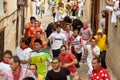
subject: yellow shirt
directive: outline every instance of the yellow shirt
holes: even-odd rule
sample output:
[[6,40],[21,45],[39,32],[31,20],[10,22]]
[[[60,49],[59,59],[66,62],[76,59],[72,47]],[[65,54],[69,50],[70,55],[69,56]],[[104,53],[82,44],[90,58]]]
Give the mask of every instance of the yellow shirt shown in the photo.
[[38,74],[38,76],[37,80],[44,80],[44,76],[43,76],[40,74]]
[[100,51],[102,51],[106,50],[106,35],[104,33],[100,39],[97,34],[96,36],[95,34],[94,38],[97,39],[96,45],[100,48]]

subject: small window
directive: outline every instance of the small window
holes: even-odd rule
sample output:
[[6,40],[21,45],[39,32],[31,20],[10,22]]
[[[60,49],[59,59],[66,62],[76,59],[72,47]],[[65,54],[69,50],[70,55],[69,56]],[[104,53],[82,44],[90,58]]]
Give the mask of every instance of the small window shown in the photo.
[[26,6],[27,4],[27,0],[17,0],[17,5],[20,6]]

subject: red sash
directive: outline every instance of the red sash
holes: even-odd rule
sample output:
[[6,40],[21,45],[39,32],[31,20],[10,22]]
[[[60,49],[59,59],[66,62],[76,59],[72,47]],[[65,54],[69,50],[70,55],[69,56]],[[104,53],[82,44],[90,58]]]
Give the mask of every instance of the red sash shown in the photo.
[[18,72],[18,73],[17,75],[15,71],[11,72],[13,73],[13,80],[19,80],[20,74],[22,70],[22,68],[20,68]]

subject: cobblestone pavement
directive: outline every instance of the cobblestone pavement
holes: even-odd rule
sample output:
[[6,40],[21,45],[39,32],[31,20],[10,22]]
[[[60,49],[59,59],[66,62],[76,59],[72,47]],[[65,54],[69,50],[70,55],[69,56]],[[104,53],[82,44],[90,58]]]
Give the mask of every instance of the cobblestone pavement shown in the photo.
[[[46,11],[42,18],[39,17],[39,19],[44,27],[46,28],[49,23],[53,21],[52,18],[50,11],[51,10],[47,10],[47,13]],[[87,63],[86,62],[84,63],[80,62],[80,68],[78,68],[79,73],[81,77],[82,77],[86,80],[88,79],[87,73],[88,69]],[[107,70],[109,71],[111,78],[111,80],[117,80],[111,70],[108,68]],[[50,49],[46,49],[49,50],[50,52]]]

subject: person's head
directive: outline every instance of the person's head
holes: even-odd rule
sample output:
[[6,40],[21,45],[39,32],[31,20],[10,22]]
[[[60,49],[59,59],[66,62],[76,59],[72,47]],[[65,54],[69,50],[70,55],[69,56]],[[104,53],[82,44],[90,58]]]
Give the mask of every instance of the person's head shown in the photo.
[[96,40],[93,36],[92,39],[90,41],[92,46],[95,46],[96,44]]
[[68,22],[66,25],[66,31],[70,31],[71,30],[71,26]]
[[97,34],[100,38],[103,34],[103,30],[102,29],[98,29],[97,32]]
[[36,80],[32,77],[26,77],[22,80]]
[[35,75],[37,72],[37,65],[35,64],[30,64],[29,68]]
[[12,52],[10,50],[6,50],[4,53],[3,57],[3,61],[6,63],[9,63],[9,61],[12,55]]
[[20,60],[18,56],[12,56],[10,60],[9,61],[10,66],[13,71],[15,71],[19,66],[20,68]]
[[107,11],[103,10],[102,9],[101,14],[104,19],[106,16],[105,12],[106,14],[106,12]]
[[36,33],[36,38],[39,39],[40,39],[41,35],[41,33],[42,32],[38,31]]
[[61,30],[61,24],[59,23],[58,22],[56,26],[56,30],[59,34]]
[[34,46],[36,51],[40,51],[42,48],[42,41],[40,39],[36,39],[34,42]]
[[41,23],[42,22],[36,21],[35,22],[35,27],[40,27]]
[[83,22],[83,28],[87,28],[88,27],[88,23],[87,22]]
[[31,18],[30,16],[30,22],[33,23],[36,21],[36,18],[32,16]]
[[66,54],[67,48],[65,45],[62,45],[60,48],[61,53],[64,55]]
[[93,70],[97,70],[101,65],[100,59],[98,58],[93,58],[92,63]]
[[60,68],[61,64],[60,62],[60,58],[56,57],[54,57],[52,61],[52,64],[53,70],[56,70]]
[[79,33],[78,29],[74,29],[74,37],[76,37],[80,34]]
[[62,21],[65,21],[67,23],[71,23],[72,21],[69,16],[65,16],[64,20]]
[[21,38],[20,43],[20,47],[25,47],[23,46],[29,45],[27,38]]

